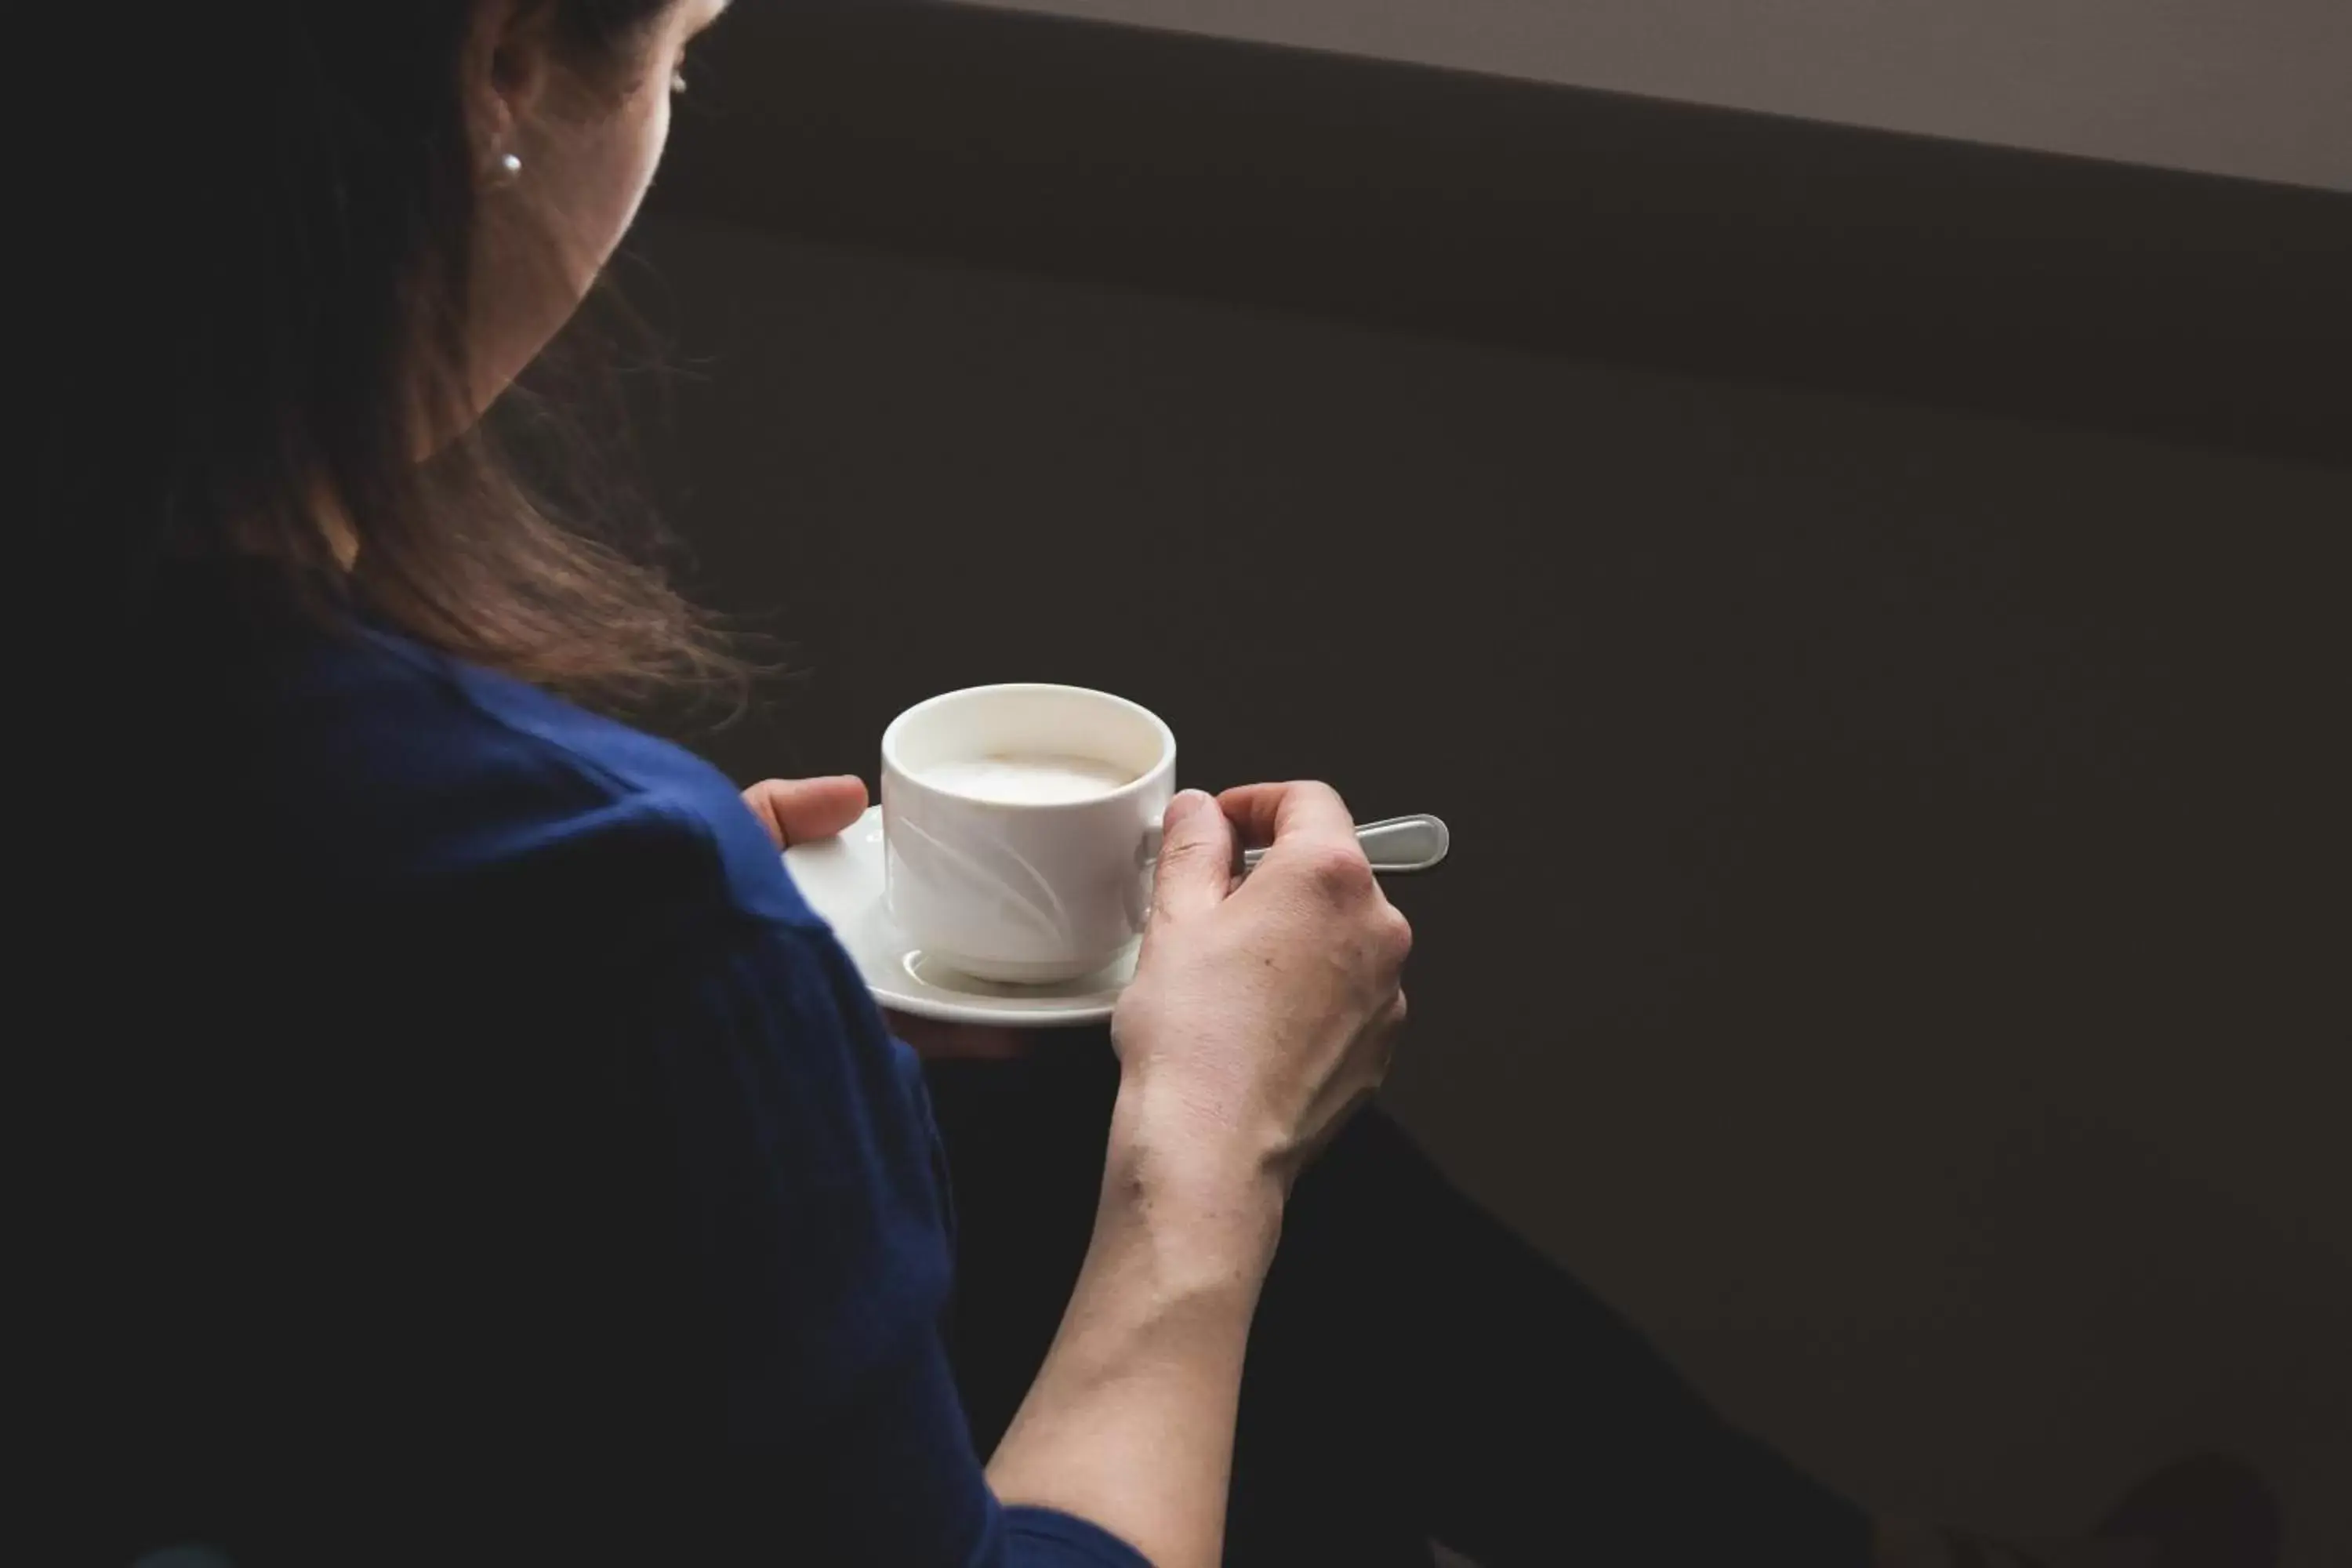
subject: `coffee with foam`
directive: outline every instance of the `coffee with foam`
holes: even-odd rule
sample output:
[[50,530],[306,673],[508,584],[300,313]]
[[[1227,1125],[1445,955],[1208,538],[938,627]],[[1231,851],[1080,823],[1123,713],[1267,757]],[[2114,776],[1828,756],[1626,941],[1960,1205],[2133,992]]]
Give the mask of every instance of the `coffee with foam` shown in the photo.
[[1137,775],[1129,770],[1084,757],[1045,753],[1017,752],[936,763],[921,770],[919,777],[931,788],[967,798],[1009,805],[1060,805],[1087,800],[1108,795],[1133,782]]

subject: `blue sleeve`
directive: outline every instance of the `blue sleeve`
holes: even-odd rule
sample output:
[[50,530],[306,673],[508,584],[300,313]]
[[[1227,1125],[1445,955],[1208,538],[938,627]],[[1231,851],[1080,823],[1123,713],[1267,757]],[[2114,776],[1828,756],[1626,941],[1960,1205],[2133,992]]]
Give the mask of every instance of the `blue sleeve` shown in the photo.
[[676,1152],[667,1205],[676,1216],[691,1321],[707,1339],[694,1363],[705,1368],[723,1458],[714,1504],[739,1542],[772,1541],[776,1561],[988,1567],[1142,1564],[1139,1554],[1094,1524],[1043,1510],[1003,1509],[987,1488],[946,1356],[941,1329],[951,1270],[935,1134],[912,1054],[888,1036],[848,960],[823,928],[738,916],[709,942],[696,942],[645,1033],[656,1044],[640,1092],[661,1143]]

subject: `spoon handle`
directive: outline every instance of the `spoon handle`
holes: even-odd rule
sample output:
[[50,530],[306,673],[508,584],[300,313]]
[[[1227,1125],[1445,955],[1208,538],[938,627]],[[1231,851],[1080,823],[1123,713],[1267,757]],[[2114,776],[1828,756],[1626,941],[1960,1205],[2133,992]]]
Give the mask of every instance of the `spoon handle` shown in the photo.
[[[1450,834],[1445,823],[1433,815],[1421,814],[1360,825],[1355,835],[1364,848],[1375,874],[1396,875],[1422,872],[1433,868],[1446,858],[1450,847]],[[1255,867],[1266,852],[1263,849],[1250,849],[1244,854],[1244,869]]]

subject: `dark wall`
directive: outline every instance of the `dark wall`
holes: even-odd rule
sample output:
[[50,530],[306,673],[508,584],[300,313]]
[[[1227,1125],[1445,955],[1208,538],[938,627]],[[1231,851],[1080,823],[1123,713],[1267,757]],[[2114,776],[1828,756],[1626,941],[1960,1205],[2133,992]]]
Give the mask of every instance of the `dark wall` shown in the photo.
[[2352,468],[2352,196],[1369,60],[925,0],[808,0],[738,10],[718,63],[689,99],[654,199],[670,216],[1086,284],[1107,284],[1563,357],[2053,423]]
[[1312,773],[1335,780],[1364,816],[1431,808],[1454,824],[1457,857],[1439,878],[1397,889],[1418,928],[1414,1041],[1393,1100],[1458,1175],[1646,1323],[1729,1406],[1872,1500],[2024,1527],[2064,1527],[2130,1469],[2201,1443],[2249,1447],[2286,1476],[2311,1515],[2306,1563],[2352,1544],[2341,1481],[2352,1466],[2352,1156],[2340,1132],[2352,1028],[2346,983],[2352,475],[1970,417],[1652,375],[657,223],[642,241],[688,361],[661,461],[713,599],[767,617],[803,670],[776,712],[701,740],[735,773],[865,770],[886,719],[924,694],[987,679],[1060,679],[1126,692],[1171,720],[1192,784]]

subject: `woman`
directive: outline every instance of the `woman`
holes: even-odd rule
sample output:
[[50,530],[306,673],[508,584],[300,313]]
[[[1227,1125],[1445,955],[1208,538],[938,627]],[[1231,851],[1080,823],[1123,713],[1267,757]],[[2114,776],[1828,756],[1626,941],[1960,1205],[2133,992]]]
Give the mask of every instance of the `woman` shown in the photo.
[[[64,1389],[46,1418],[47,1561],[121,1563],[177,1542],[206,1542],[239,1564],[464,1561],[1201,1564],[1219,1559],[1245,1340],[1296,1174],[1378,1081],[1400,1022],[1407,929],[1371,880],[1338,797],[1310,784],[1177,800],[1139,977],[1122,1000],[1087,1237],[1052,1338],[983,1468],[945,1356],[949,1223],[921,1081],[730,786],[694,759],[555,694],[620,707],[730,678],[705,627],[656,576],[515,480],[483,416],[541,455],[561,432],[521,376],[587,296],[654,174],[688,54],[722,0],[233,0],[135,17],[58,5],[24,58],[105,66],[104,94],[78,107],[132,155],[74,163],[58,137],[27,179],[39,310],[18,353],[47,401],[29,489],[41,591],[72,612],[73,668],[34,697],[59,767],[24,874],[47,937],[25,1015],[70,1021],[37,1106],[60,1138],[42,1173],[58,1220],[20,1270]],[[1270,847],[1238,889],[1226,870],[1242,839]],[[1823,1500],[1844,1544],[1864,1551],[1861,1516]]]
[[[1123,1089],[1092,1244],[1058,1343],[985,1471],[973,1454],[941,1347],[946,1225],[919,1079],[731,786],[701,763],[541,690],[638,695],[651,672],[708,677],[719,656],[659,580],[559,528],[506,479],[477,420],[573,312],[627,226],[657,163],[689,48],[722,0],[253,0],[176,11],[137,41],[154,75],[110,107],[152,132],[66,232],[202,236],[100,321],[96,289],[68,268],[47,282],[81,304],[117,389],[104,405],[64,398],[41,537],[98,556],[146,680],[149,753],[176,759],[184,833],[76,872],[89,889],[59,953],[88,960],[125,927],[168,934],[139,984],[77,996],[78,1032],[109,1065],[59,1107],[79,1128],[86,1244],[64,1270],[78,1317],[73,1436],[106,1500],[79,1518],[87,1554],[119,1563],[180,1539],[214,1543],[241,1564],[367,1560],[1201,1563],[1216,1560],[1243,1344],[1291,1176],[1383,1070],[1409,932],[1370,878],[1338,797],[1315,784],[1183,797],[1171,808],[1151,943],[1122,1016]],[[1230,890],[1236,835],[1271,846],[1256,876]]]

